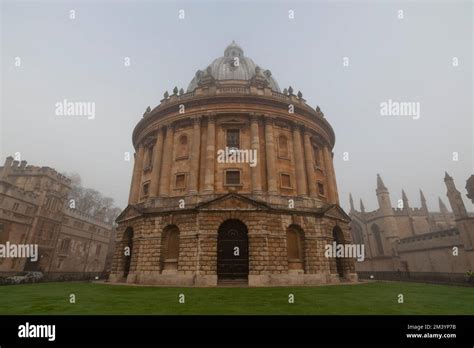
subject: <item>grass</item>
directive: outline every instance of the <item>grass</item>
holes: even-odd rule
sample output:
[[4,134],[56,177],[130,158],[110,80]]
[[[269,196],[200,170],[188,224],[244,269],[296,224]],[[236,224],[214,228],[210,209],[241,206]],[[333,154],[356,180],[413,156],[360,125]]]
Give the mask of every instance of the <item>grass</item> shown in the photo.
[[[336,285],[313,287],[236,288],[183,288],[113,285],[83,282],[69,282],[65,283],[47,283],[0,286],[0,314],[23,314],[159,314],[234,314],[303,315],[326,314],[346,315],[357,314],[445,314],[449,315],[462,314],[474,314],[474,288],[414,283],[392,282],[374,282],[352,285]],[[295,295],[295,304],[288,304],[288,298],[290,293]],[[179,304],[178,297],[181,293],[185,295],[185,304]],[[404,294],[404,304],[398,304],[398,294]],[[69,303],[70,294],[75,294],[76,304]]]

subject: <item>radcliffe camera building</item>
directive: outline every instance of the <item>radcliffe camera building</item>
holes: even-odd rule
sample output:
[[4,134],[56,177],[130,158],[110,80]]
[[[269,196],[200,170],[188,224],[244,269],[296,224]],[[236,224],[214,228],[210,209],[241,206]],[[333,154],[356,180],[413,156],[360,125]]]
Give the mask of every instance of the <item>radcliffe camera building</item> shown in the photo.
[[318,106],[315,110],[307,104],[301,93],[289,88],[281,90],[272,72],[256,65],[234,41],[225,50],[223,56],[216,59],[204,71],[198,70],[185,91],[175,87],[170,95],[167,91],[157,108],[148,108],[134,129],[132,140],[136,151],[128,206],[118,218],[118,237],[110,281],[149,284],[212,286],[223,283],[246,284],[251,286],[320,284],[356,280],[354,259],[324,257],[325,246],[334,243],[351,243],[348,215],[340,208],[333,162],[334,131]]

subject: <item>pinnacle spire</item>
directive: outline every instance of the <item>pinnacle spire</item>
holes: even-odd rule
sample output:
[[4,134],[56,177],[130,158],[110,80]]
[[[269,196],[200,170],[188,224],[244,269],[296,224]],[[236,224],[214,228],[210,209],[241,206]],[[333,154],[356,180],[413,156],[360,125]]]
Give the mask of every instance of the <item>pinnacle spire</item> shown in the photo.
[[438,201],[439,203],[440,212],[445,213],[449,212],[448,211],[447,207],[446,206],[442,200],[440,196]]
[[354,205],[354,203],[353,198],[351,193],[349,193],[350,209],[350,211],[354,211],[355,210]]
[[365,213],[365,207],[363,203],[362,199],[360,199],[360,211],[363,213]]
[[449,180],[453,180],[453,178],[446,172],[448,171],[445,171],[445,175],[444,179],[445,181]]
[[422,190],[420,188],[419,192],[420,194],[421,208],[426,211],[427,211],[427,208],[426,199]]
[[426,200],[423,192],[420,188],[419,192],[420,194],[420,200],[423,206],[423,202],[426,203]]
[[386,186],[385,186],[383,181],[380,175],[381,174],[377,174],[377,190],[387,190]]
[[404,209],[408,209],[409,207],[408,199],[406,194],[404,190],[402,188],[402,193],[403,207]]

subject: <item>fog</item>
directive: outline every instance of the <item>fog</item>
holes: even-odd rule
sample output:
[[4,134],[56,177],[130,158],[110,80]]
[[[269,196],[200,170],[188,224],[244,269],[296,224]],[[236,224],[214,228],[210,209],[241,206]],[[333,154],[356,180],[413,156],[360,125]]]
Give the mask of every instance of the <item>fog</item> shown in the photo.
[[[467,209],[473,211],[472,203],[465,197],[465,182],[473,172],[473,85],[472,3],[455,1],[435,2],[287,2],[245,1],[209,2],[114,2],[104,1],[64,2],[49,1],[21,2],[3,1],[1,11],[1,105],[0,152],[1,162],[9,155],[19,153],[29,164],[52,167],[61,172],[78,172],[84,184],[114,198],[119,207],[126,207],[133,163],[124,160],[124,153],[134,151],[131,142],[132,131],[148,106],[155,107],[165,92],[177,87],[186,89],[197,70],[206,68],[233,39],[244,49],[244,53],[262,67],[271,70],[281,89],[290,86],[299,91],[311,106],[319,105],[336,132],[334,158],[341,205],[347,210],[349,191],[357,203],[361,197],[368,211],[376,208],[376,174],[380,173],[391,194],[393,205],[401,196],[401,188],[406,191],[411,206],[420,206],[418,189],[423,189],[430,210],[438,210],[438,195],[448,204],[443,178],[445,170],[453,177],[465,200]],[[419,117],[381,115],[381,104],[390,101],[419,103]],[[94,103],[94,118],[57,114],[57,104],[65,101]],[[179,10],[184,10],[185,18],[179,20]],[[294,10],[294,19],[289,19],[289,10]]]

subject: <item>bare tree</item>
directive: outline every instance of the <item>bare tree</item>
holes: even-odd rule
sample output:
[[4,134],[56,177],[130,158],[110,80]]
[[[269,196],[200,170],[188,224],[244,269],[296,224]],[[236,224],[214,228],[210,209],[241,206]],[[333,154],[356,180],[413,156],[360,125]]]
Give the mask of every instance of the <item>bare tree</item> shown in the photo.
[[75,204],[75,209],[86,214],[90,215],[107,222],[113,223],[120,213],[122,209],[116,206],[113,198],[104,196],[97,190],[90,188],[86,188],[82,186],[82,181],[80,175],[77,173],[64,173],[64,175],[71,179],[71,190],[69,193],[69,200],[74,200]]

